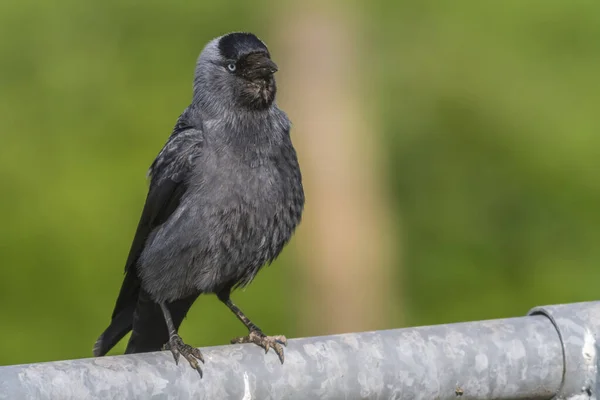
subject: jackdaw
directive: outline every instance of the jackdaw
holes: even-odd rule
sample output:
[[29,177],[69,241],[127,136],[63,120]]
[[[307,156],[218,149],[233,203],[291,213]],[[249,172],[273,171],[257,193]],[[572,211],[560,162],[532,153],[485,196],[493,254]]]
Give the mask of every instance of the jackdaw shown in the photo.
[[266,336],[230,299],[231,290],[250,283],[262,267],[275,259],[289,240],[300,221],[305,199],[297,156],[290,138],[290,122],[286,114],[275,104],[276,84],[273,75],[277,70],[266,45],[253,34],[236,32],[221,36],[209,42],[199,56],[195,70],[192,101],[179,117],[169,138],[149,169],[150,184],[148,194],[126,263],[124,280],[108,327],[96,341],[93,352],[95,356],[105,355],[123,336],[132,331],[125,353],[149,352],[169,348],[177,363],[180,354],[203,376],[198,361],[205,362],[199,350],[183,342],[177,332],[187,312],[201,293],[214,293],[248,329],[249,336],[233,339],[231,343],[255,343],[267,351],[272,347],[283,363],[284,358],[282,345],[286,345],[286,336]]

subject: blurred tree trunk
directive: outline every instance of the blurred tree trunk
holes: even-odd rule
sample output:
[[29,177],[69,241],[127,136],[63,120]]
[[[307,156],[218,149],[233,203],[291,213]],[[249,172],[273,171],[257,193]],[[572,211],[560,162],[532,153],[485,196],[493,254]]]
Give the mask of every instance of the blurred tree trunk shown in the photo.
[[299,298],[303,300],[299,307],[298,334],[305,335],[336,333],[387,328],[398,322],[399,273],[390,267],[397,265],[393,252],[396,242],[380,170],[379,127],[373,116],[374,98],[372,72],[378,70],[370,62],[364,41],[365,28],[352,3],[314,2],[307,3],[298,0],[280,3],[276,14],[277,30],[272,36],[278,40],[276,58],[281,67],[278,76],[281,96],[278,101],[289,114],[293,124],[293,139],[298,150],[304,178],[307,201],[302,225],[297,236],[297,254],[302,266]]

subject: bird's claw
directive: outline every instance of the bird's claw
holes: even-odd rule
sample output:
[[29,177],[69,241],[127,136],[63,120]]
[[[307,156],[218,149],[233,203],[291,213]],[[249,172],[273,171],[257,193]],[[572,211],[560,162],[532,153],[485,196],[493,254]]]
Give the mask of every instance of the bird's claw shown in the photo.
[[278,356],[282,365],[284,362],[284,353],[282,345],[287,347],[287,341],[286,337],[282,335],[272,336],[267,336],[260,331],[256,330],[251,330],[247,336],[235,338],[231,340],[231,344],[253,343],[263,348],[266,353],[272,348]]
[[204,363],[204,359],[202,354],[199,349],[193,347],[189,345],[185,344],[179,335],[172,335],[167,343],[163,347],[164,350],[170,350],[173,355],[176,364],[178,364],[180,355],[182,355],[189,362],[190,366],[198,372],[202,379],[203,374],[202,370],[199,365],[198,361]]

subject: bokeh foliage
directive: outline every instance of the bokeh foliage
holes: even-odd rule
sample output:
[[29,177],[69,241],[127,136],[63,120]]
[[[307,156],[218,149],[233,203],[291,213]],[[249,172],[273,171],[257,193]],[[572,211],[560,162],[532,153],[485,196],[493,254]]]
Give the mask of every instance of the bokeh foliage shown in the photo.
[[[367,71],[379,106],[386,163],[385,173],[401,225],[404,306],[409,325],[521,315],[534,305],[596,299],[600,277],[600,141],[597,111],[600,100],[600,6],[589,2],[544,1],[464,2],[380,0],[363,4],[372,70]],[[106,325],[122,278],[122,268],[146,193],[145,171],[165,140],[175,120],[190,99],[192,69],[199,50],[208,39],[230,30],[252,30],[268,42],[278,33],[269,27],[276,16],[266,3],[223,1],[200,2],[30,0],[0,2],[0,221],[0,365],[90,356],[93,341]],[[298,306],[293,287],[294,252],[288,250],[273,266],[264,270],[249,289],[234,297],[265,331],[295,336],[295,315],[286,311]],[[195,305],[182,329],[194,345],[225,344],[230,337],[244,333],[241,325],[216,299],[207,296]]]
[[600,6],[594,3],[552,1],[460,2],[427,1],[417,3],[389,2],[375,12],[380,41],[376,53],[381,62],[381,106],[389,158],[387,174],[404,223],[408,321],[418,324],[521,315],[534,305],[598,299],[596,284],[600,278],[600,119],[597,108],[600,103]]

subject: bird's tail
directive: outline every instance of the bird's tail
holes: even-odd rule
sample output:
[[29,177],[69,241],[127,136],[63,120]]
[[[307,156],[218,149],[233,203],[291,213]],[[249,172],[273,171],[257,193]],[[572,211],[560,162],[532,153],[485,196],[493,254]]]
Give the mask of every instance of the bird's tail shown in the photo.
[[93,353],[96,357],[105,355],[132,329],[134,316],[140,292],[140,284],[135,272],[127,271],[112,315],[112,319],[110,324],[97,340],[93,349]]
[[[169,339],[169,334],[163,313],[159,304],[153,301],[145,291],[141,290],[139,296],[137,305],[133,316],[132,333],[125,351],[126,354],[160,351],[164,345]],[[190,308],[199,295],[199,293],[166,304],[171,316],[175,329],[178,329]]]
[[110,324],[97,340],[94,345],[93,354],[97,357],[106,355],[132,328],[133,318],[135,310],[135,302],[134,304],[121,311],[117,316],[113,318]]
[[[127,272],[117,300],[110,324],[97,340],[93,349],[94,356],[105,356],[130,330],[132,333],[124,353],[139,353],[155,351],[159,351],[168,340],[169,335],[164,316],[159,305],[151,299],[150,295],[142,289],[138,278],[135,273]],[[181,299],[167,303],[175,328],[178,329],[190,308],[200,294],[200,292]]]

